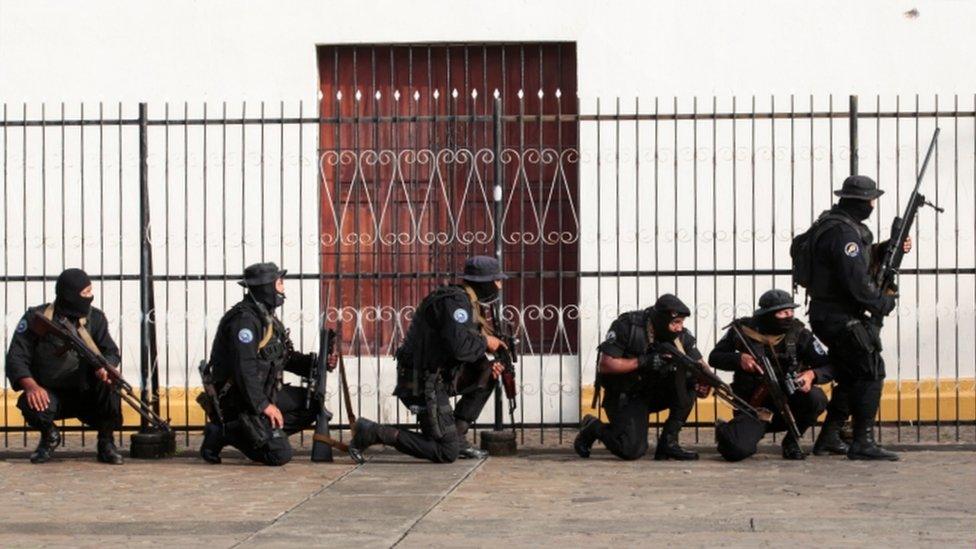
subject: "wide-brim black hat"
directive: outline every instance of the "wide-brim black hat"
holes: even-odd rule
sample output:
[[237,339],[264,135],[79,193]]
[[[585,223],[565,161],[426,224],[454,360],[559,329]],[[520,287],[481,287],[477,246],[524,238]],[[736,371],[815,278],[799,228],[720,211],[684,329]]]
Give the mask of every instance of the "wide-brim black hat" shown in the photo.
[[778,289],[774,289],[766,292],[761,296],[758,303],[759,307],[754,313],[754,316],[760,316],[786,309],[797,309],[800,305],[794,302],[792,296],[787,292]]
[[500,264],[496,258],[488,256],[473,256],[466,260],[461,278],[466,281],[479,282],[485,282],[499,280],[504,280],[510,277],[501,271]]
[[252,264],[245,268],[243,279],[237,282],[239,285],[244,287],[259,286],[272,283],[279,278],[283,277],[287,272],[287,270],[282,270],[273,262]]
[[879,189],[875,181],[869,177],[858,175],[846,177],[843,183],[842,188],[832,193],[841,198],[848,198],[866,200],[871,200],[880,197],[885,191]]

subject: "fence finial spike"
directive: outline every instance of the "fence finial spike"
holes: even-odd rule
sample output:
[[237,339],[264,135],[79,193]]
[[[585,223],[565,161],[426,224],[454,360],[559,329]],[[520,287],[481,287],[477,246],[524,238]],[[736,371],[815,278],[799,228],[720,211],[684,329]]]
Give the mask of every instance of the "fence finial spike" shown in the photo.
[[355,96],[356,101],[360,101],[362,98],[362,94],[360,90],[358,89],[357,89],[354,98]]
[[452,96],[455,100],[458,97],[459,93],[456,87],[452,91]]
[[374,95],[376,100],[378,100],[380,99],[382,95],[380,90],[377,90]]
[[521,89],[519,89],[517,93],[517,96],[520,100],[524,98],[524,91]]
[[415,101],[419,101],[420,95],[419,91],[415,91],[413,95],[413,97]]
[[433,97],[435,100],[439,98],[440,95],[439,90],[440,89],[435,88],[433,91]]
[[471,93],[471,97],[474,99],[476,99],[478,95],[478,93],[477,89],[473,89]]
[[562,95],[560,87],[555,90],[555,96],[557,99],[561,98]]
[[542,99],[544,97],[544,93],[542,89],[540,88],[538,91],[537,95],[539,99]]
[[336,99],[341,101],[343,95],[341,90],[338,90],[336,94]]
[[500,93],[498,89],[496,88],[495,88],[493,93],[493,97],[496,99],[500,98]]
[[398,89],[396,91],[395,89],[393,96],[395,101],[399,101],[401,95]]

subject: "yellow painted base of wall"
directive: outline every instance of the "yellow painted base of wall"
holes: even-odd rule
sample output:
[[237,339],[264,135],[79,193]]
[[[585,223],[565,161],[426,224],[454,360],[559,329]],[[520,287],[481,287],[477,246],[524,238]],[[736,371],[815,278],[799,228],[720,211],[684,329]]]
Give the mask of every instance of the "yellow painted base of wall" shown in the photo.
[[[923,421],[940,421],[947,422],[976,420],[976,379],[964,378],[957,380],[941,380],[937,383],[935,379],[904,381],[900,383],[893,380],[886,380],[882,397],[880,415],[882,421],[891,422],[900,420],[904,422]],[[732,417],[731,407],[719,400],[716,407],[716,398],[711,396],[706,399],[699,399],[689,419],[694,422],[713,423],[716,418],[716,411],[719,419],[728,420]],[[598,415],[591,406],[593,391],[593,386],[585,386],[582,391],[581,400],[582,414]],[[652,419],[662,421],[667,418],[667,411],[652,415]],[[830,395],[830,386],[826,385],[822,388]]]
[[[195,425],[203,425],[205,421],[205,414],[196,401],[196,396],[202,392],[202,388],[192,388],[188,391],[181,387],[164,390],[160,396],[160,415],[165,418],[171,418],[172,426]],[[15,406],[20,393],[8,389],[5,394],[0,393],[2,400],[0,404],[3,414],[0,418],[0,425],[8,425],[12,427],[19,427],[24,425],[20,410]],[[123,403],[123,421],[125,426],[138,426],[140,422],[140,416],[128,406]],[[65,424],[69,426],[77,426],[82,425],[76,420],[66,420]]]
[[[902,422],[923,421],[976,421],[976,379],[965,378],[958,380],[941,380],[903,381],[899,384],[892,380],[886,381],[881,404],[881,421],[896,421],[900,418]],[[205,422],[204,413],[195,400],[202,388],[170,388],[161,394],[160,407],[162,416],[171,418],[172,426],[201,425]],[[716,417],[726,420],[731,419],[731,408],[722,402],[715,403],[714,396],[698,401],[689,420],[704,423],[713,423]],[[23,426],[23,418],[16,406],[19,393],[8,390],[0,395],[2,402],[0,406],[0,425],[15,427]],[[583,414],[596,414],[590,406],[593,392],[593,386],[585,386],[581,396],[581,409]],[[139,426],[139,415],[123,404],[124,425]],[[667,416],[667,411],[652,415],[652,419],[663,421]],[[66,425],[80,425],[76,420],[68,420]],[[830,386],[824,386],[829,396]]]

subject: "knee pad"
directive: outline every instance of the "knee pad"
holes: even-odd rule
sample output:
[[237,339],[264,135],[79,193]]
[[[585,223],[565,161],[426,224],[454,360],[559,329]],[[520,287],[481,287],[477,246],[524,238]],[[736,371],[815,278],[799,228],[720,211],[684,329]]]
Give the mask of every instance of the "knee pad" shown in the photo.
[[715,429],[715,434],[718,450],[724,459],[731,462],[736,462],[747,458],[756,453],[758,444],[765,434],[766,424],[747,416],[739,415],[729,422],[717,423]]

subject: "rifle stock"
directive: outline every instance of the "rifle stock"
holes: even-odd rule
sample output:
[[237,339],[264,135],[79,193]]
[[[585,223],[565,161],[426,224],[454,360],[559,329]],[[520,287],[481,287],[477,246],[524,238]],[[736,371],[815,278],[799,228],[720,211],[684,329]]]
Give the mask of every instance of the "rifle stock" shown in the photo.
[[518,350],[519,341],[514,335],[510,324],[504,321],[501,317],[500,307],[496,304],[492,309],[492,332],[505,343],[505,347],[500,348],[493,353],[495,360],[503,365],[503,370],[500,377],[508,404],[510,417],[514,429],[514,413],[517,408],[517,390],[515,366],[518,360]]
[[[326,409],[326,389],[328,369],[328,357],[335,352],[336,331],[323,328],[320,332],[319,350],[311,371],[312,377],[309,381],[307,404],[316,406],[316,414],[315,432],[313,436],[311,459],[318,462],[333,462],[332,447],[346,446],[331,437],[329,423],[333,415]],[[344,451],[348,448],[338,448]]]
[[734,409],[755,419],[762,422],[769,422],[771,418],[767,410],[755,407],[734,393],[729,385],[720,378],[703,363],[695,360],[683,353],[673,344],[659,341],[654,344],[658,351],[671,355],[678,365],[688,371],[700,382],[711,387],[716,397],[724,401]]
[[168,421],[159,416],[153,409],[136,395],[132,387],[122,376],[119,370],[106,360],[104,356],[90,348],[80,336],[75,332],[73,327],[63,321],[56,321],[49,319],[40,312],[35,311],[29,320],[31,330],[40,336],[50,335],[61,341],[78,355],[82,361],[97,369],[103,369],[107,374],[110,386],[120,396],[121,400],[131,407],[155,429],[164,432],[172,432]]
[[[801,439],[801,434],[797,423],[779,381],[782,374],[778,370],[764,353],[757,353],[743,333],[737,322],[732,322],[726,328],[731,329],[747,353],[761,363],[764,391],[760,398],[764,399],[768,396],[784,421],[788,431],[798,443]],[[754,400],[751,404],[758,405],[761,403]]]

